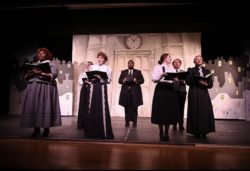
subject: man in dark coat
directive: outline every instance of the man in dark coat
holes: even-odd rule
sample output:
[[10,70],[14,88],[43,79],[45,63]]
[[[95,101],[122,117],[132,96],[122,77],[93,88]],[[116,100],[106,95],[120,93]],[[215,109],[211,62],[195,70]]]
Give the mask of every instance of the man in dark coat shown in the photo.
[[[187,92],[186,89],[186,85],[185,80],[179,79],[175,79],[174,82],[174,89],[176,90],[178,98],[178,104],[180,111],[180,115],[178,117],[178,122],[177,122],[179,125],[179,130],[184,130],[184,125],[183,127],[184,121],[184,112],[186,97]],[[180,69],[182,62],[181,60],[177,58],[172,63],[173,66],[177,73],[178,72],[185,72],[185,71]],[[174,124],[173,127],[174,130],[178,129],[177,128],[177,124]]]
[[129,121],[133,121],[133,127],[135,128],[137,127],[138,107],[139,106],[143,104],[142,92],[141,87],[140,85],[144,83],[144,79],[142,74],[140,70],[134,69],[134,61],[129,59],[128,64],[128,69],[122,71],[119,78],[119,84],[122,84],[119,100],[119,105],[123,106],[125,109],[125,127],[129,127]]

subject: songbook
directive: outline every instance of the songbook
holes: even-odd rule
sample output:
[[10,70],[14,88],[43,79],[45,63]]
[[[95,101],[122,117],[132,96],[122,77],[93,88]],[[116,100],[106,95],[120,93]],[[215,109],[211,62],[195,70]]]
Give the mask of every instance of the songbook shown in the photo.
[[214,73],[209,73],[211,74],[208,74],[204,76],[194,75],[194,78],[197,80],[202,80],[207,81],[209,78],[210,80],[210,78],[213,74]]
[[41,70],[42,72],[47,73],[51,73],[51,71],[50,67],[49,62],[44,62],[40,63],[25,63],[25,67],[27,70],[31,70],[35,68],[37,68]]
[[96,75],[100,75],[103,80],[104,78],[104,80],[108,79],[108,76],[106,72],[100,71],[94,70],[96,71],[90,71],[86,72],[86,73],[88,77],[88,79],[92,79],[97,78]]
[[173,80],[174,78],[178,78],[180,80],[185,80],[188,74],[189,73],[184,71],[182,72],[169,72],[165,73],[166,75],[164,79],[167,80]]

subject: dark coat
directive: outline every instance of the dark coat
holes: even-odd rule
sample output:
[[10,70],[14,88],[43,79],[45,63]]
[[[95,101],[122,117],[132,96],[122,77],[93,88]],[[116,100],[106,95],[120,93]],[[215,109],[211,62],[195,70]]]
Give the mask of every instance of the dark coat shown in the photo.
[[[188,92],[186,90],[186,84],[184,80],[180,80],[180,82],[176,83],[174,80],[174,85],[173,85],[175,90],[178,92],[184,93]],[[180,70],[179,72],[186,72],[184,70]]]
[[127,103],[128,98],[128,94],[132,94],[133,103],[134,107],[135,107],[139,106],[143,104],[142,92],[140,84],[142,84],[144,83],[144,79],[142,74],[140,70],[134,69],[133,68],[133,73],[132,77],[135,78],[136,78],[137,81],[135,82],[127,82],[123,83],[123,79],[126,77],[128,77],[128,69],[121,71],[121,73],[119,79],[119,84],[122,84],[119,100],[119,105],[123,106],[125,107]]
[[[197,80],[193,77],[196,75],[199,75],[199,71],[197,67],[193,67],[188,69],[188,75],[186,80],[186,84],[190,86],[188,94],[188,100],[187,121],[187,133],[196,134],[206,134],[210,132],[215,132],[215,128],[214,115],[211,100],[209,94],[208,89],[213,87],[213,78],[211,77],[207,80],[208,84],[208,86],[204,86],[199,84]],[[202,71],[204,75],[210,74],[210,70],[206,69],[202,67]]]

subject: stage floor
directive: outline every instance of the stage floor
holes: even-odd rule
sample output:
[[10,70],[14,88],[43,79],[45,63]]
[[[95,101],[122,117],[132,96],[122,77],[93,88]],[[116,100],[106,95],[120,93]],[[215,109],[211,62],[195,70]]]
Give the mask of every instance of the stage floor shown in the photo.
[[19,128],[19,116],[2,116],[0,119],[0,169],[43,170],[121,170],[197,170],[249,170],[250,136],[250,123],[246,121],[236,120],[215,120],[216,132],[208,135],[206,139],[197,139],[183,131],[174,130],[170,129],[170,142],[163,142],[159,140],[158,129],[157,125],[152,125],[149,118],[138,118],[138,128],[124,128],[124,117],[112,117],[112,124],[115,137],[114,140],[107,140],[87,139],[83,138],[83,131],[76,129],[77,117],[62,117],[63,125],[59,127],[51,128],[51,132],[48,138],[31,139],[30,135],[34,129],[23,128]]
[[[172,126],[170,126],[169,136],[171,141],[165,142],[160,141],[159,136],[158,126],[151,123],[150,118],[138,118],[137,128],[133,128],[130,126],[129,128],[125,128],[125,123],[123,117],[112,117],[112,125],[115,138],[111,140],[86,139],[83,135],[83,130],[78,130],[76,126],[77,120],[77,116],[63,116],[62,119],[62,126],[56,127],[51,128],[49,137],[46,139],[57,140],[64,140],[91,141],[98,141],[126,143],[134,143],[159,144],[188,145],[195,145],[199,144],[204,145],[217,145],[250,146],[250,122],[241,120],[215,120],[216,128],[216,132],[208,134],[206,138],[195,138],[191,135],[186,133],[186,130],[182,131],[172,129]],[[19,128],[19,116],[0,116],[0,138],[14,138],[29,139],[33,129],[29,128]]]

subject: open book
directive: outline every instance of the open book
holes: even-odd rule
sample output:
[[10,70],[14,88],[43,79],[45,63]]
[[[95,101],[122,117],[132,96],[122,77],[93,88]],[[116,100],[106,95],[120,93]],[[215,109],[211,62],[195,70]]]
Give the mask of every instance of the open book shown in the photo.
[[37,68],[41,70],[43,72],[47,73],[51,73],[51,71],[50,67],[49,62],[44,62],[42,63],[32,63],[34,64],[30,63],[25,63],[25,66],[26,70],[31,70],[35,68]]
[[89,71],[87,72],[86,72],[88,79],[98,78],[96,76],[96,75],[100,75],[102,79],[106,80],[107,79],[108,79],[107,73],[102,71]]
[[194,75],[194,78],[197,80],[202,80],[206,81],[210,79],[210,78],[213,74],[214,73],[209,73],[211,74],[208,74],[204,76]]
[[179,78],[177,79],[182,80],[186,79],[186,78],[188,74],[188,72],[169,72],[165,73],[166,75],[164,79],[167,80],[173,80],[175,78]]

